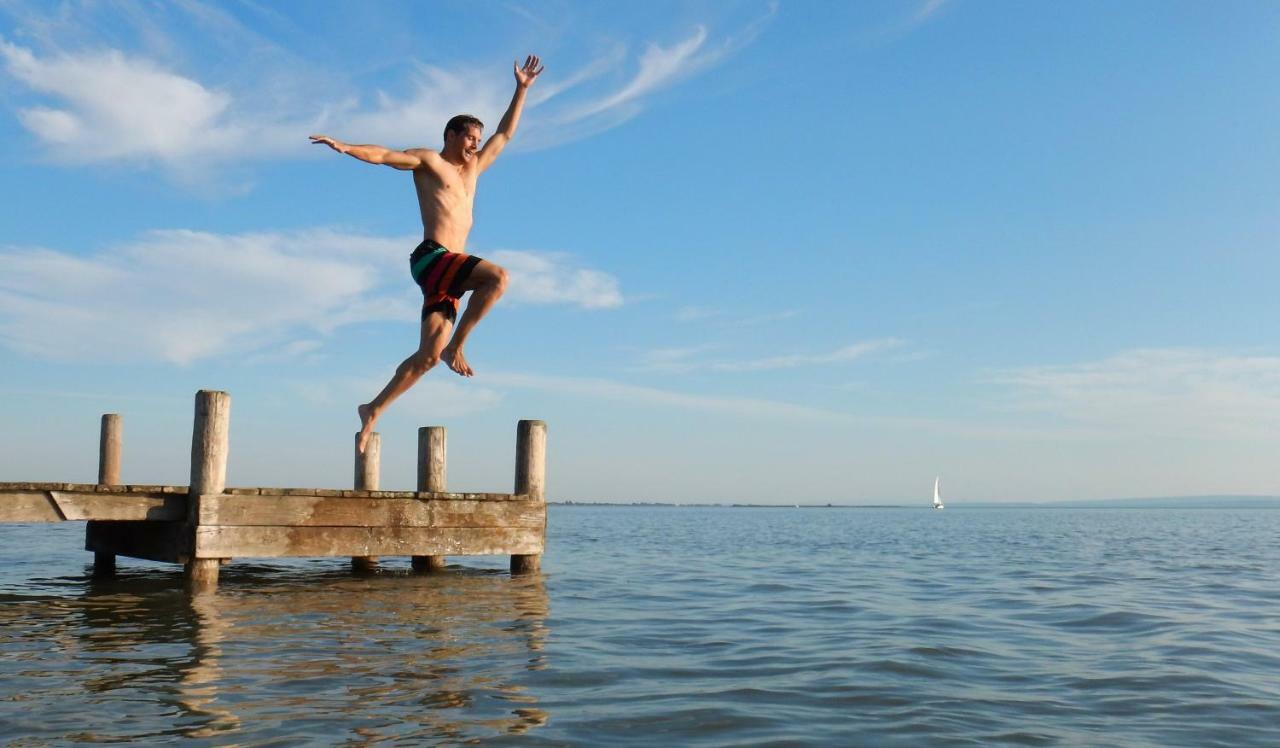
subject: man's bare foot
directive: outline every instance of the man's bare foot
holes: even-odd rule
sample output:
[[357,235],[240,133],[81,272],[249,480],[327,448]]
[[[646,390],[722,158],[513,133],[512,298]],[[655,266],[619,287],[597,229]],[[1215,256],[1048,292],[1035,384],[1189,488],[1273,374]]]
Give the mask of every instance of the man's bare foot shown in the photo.
[[470,377],[475,374],[465,359],[461,351],[447,346],[441,353],[440,357],[449,367],[452,370],[464,377]]
[[372,408],[367,404],[358,405],[358,414],[360,418],[362,427],[359,435],[359,439],[357,447],[360,454],[364,453],[369,438],[372,432],[376,419],[372,412]]

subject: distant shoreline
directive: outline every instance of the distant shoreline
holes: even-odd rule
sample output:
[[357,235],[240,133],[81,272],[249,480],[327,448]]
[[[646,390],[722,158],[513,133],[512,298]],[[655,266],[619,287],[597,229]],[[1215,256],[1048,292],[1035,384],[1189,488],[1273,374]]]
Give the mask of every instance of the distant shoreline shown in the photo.
[[[1155,497],[1078,500],[1035,502],[952,501],[952,508],[1147,508],[1198,509],[1280,508],[1280,496],[1223,495],[1217,496]],[[791,509],[932,509],[927,502],[911,503],[879,504],[797,503],[777,504],[713,503],[688,503],[641,501],[548,501],[551,506],[635,507]]]

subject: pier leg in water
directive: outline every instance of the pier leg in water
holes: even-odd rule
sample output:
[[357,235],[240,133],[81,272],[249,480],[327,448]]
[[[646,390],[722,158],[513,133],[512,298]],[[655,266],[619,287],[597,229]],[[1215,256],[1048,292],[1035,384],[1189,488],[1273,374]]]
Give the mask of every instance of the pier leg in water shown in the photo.
[[[188,512],[187,531],[193,556],[196,549],[202,497],[222,494],[226,486],[226,472],[229,449],[229,433],[230,397],[227,392],[202,390],[196,393],[191,456],[191,477],[188,490]],[[188,587],[193,590],[216,588],[222,558],[189,558],[185,565],[185,573]]]
[[447,563],[446,557],[442,556],[422,556],[416,555],[411,557],[411,568],[417,572],[439,572],[445,570]]
[[[367,434],[362,433],[356,434],[355,468],[353,486],[356,490],[377,491],[380,487],[380,435],[375,432]],[[354,573],[371,573],[377,570],[379,561],[377,556],[356,556],[351,558],[351,566]]]
[[103,578],[115,576],[116,571],[116,554],[105,552],[95,552],[94,557],[93,576],[97,578]]
[[[122,448],[122,418],[120,414],[103,414],[101,418],[99,466],[98,483],[104,485],[118,485],[120,481],[120,467]],[[99,578],[113,577],[116,572],[116,554],[97,550],[94,557],[93,576]],[[86,543],[91,531],[86,527]]]
[[[545,503],[545,463],[547,427],[545,422],[534,420],[522,420],[518,422],[514,490],[516,495],[525,495],[540,503]],[[512,554],[510,558],[510,569],[513,574],[535,573],[540,570],[540,554]]]
[[538,554],[513,554],[510,560],[510,570],[512,574],[523,574],[534,573],[540,571],[540,562],[541,556]]
[[[420,492],[447,492],[447,430],[441,426],[419,427],[418,440],[417,489]],[[445,556],[415,555],[411,559],[411,567],[416,572],[440,572],[446,568],[446,560]]]
[[189,560],[185,566],[185,574],[188,587],[192,589],[215,589],[218,583],[219,571],[221,563],[220,559],[201,558]]

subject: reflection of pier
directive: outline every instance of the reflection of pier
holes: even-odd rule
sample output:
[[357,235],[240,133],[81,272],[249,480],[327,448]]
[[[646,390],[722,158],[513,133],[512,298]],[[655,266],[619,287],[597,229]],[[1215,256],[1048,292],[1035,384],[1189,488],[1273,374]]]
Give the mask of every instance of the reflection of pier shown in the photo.
[[364,454],[356,454],[355,489],[229,488],[225,485],[228,445],[230,398],[225,392],[203,391],[196,394],[190,486],[119,485],[120,419],[114,415],[103,416],[99,484],[0,483],[0,522],[87,521],[86,548],[95,552],[95,573],[111,574],[117,555],[185,564],[188,580],[198,586],[216,585],[219,567],[235,557],[348,556],[356,568],[373,568],[379,556],[411,555],[415,571],[442,569],[446,555],[510,555],[512,572],[537,571],[545,542],[545,422],[519,421],[514,494],[446,492],[445,432],[441,426],[419,429],[418,491],[378,491],[380,436],[374,433]]
[[192,657],[177,683],[177,703],[194,721],[187,736],[258,743],[266,722],[288,723],[322,714],[365,740],[467,741],[488,736],[524,733],[548,722],[536,696],[523,685],[525,671],[543,669],[548,599],[541,574],[511,576],[489,573],[466,573],[444,576],[325,578],[321,584],[273,572],[266,588],[247,584],[232,594],[195,594],[188,598],[192,620]]
[[21,744],[80,742],[168,742],[183,736],[220,745],[259,745],[282,741],[310,744],[423,744],[479,742],[538,729],[549,719],[533,673],[547,667],[549,602],[545,579],[538,573],[517,575],[474,569],[424,575],[398,570],[372,576],[238,563],[222,571],[228,583],[218,592],[176,593],[161,575],[129,570],[114,578],[75,580],[58,595],[8,595],[0,607],[0,645],[13,656],[4,671],[16,699],[6,714],[21,717],[0,731]]

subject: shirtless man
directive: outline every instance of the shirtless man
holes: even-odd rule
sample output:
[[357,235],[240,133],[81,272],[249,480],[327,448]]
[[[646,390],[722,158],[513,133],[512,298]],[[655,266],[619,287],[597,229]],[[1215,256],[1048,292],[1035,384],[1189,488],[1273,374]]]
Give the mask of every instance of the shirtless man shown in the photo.
[[[507,280],[503,267],[464,253],[473,218],[473,205],[478,176],[492,164],[516,131],[528,88],[542,71],[538,56],[528,56],[523,66],[515,64],[516,91],[493,136],[481,147],[482,122],[471,115],[456,115],[446,124],[443,149],[439,152],[424,148],[397,151],[376,145],[350,145],[323,135],[310,135],[311,141],[372,164],[386,165],[399,170],[412,170],[424,231],[424,240],[410,255],[410,273],[424,293],[419,349],[402,362],[388,383],[371,402],[357,406],[361,425],[358,448],[362,454],[375,424],[388,405],[441,360],[463,377],[474,375],[462,349],[474,327],[504,292]],[[471,296],[454,330],[460,296],[469,291]]]

